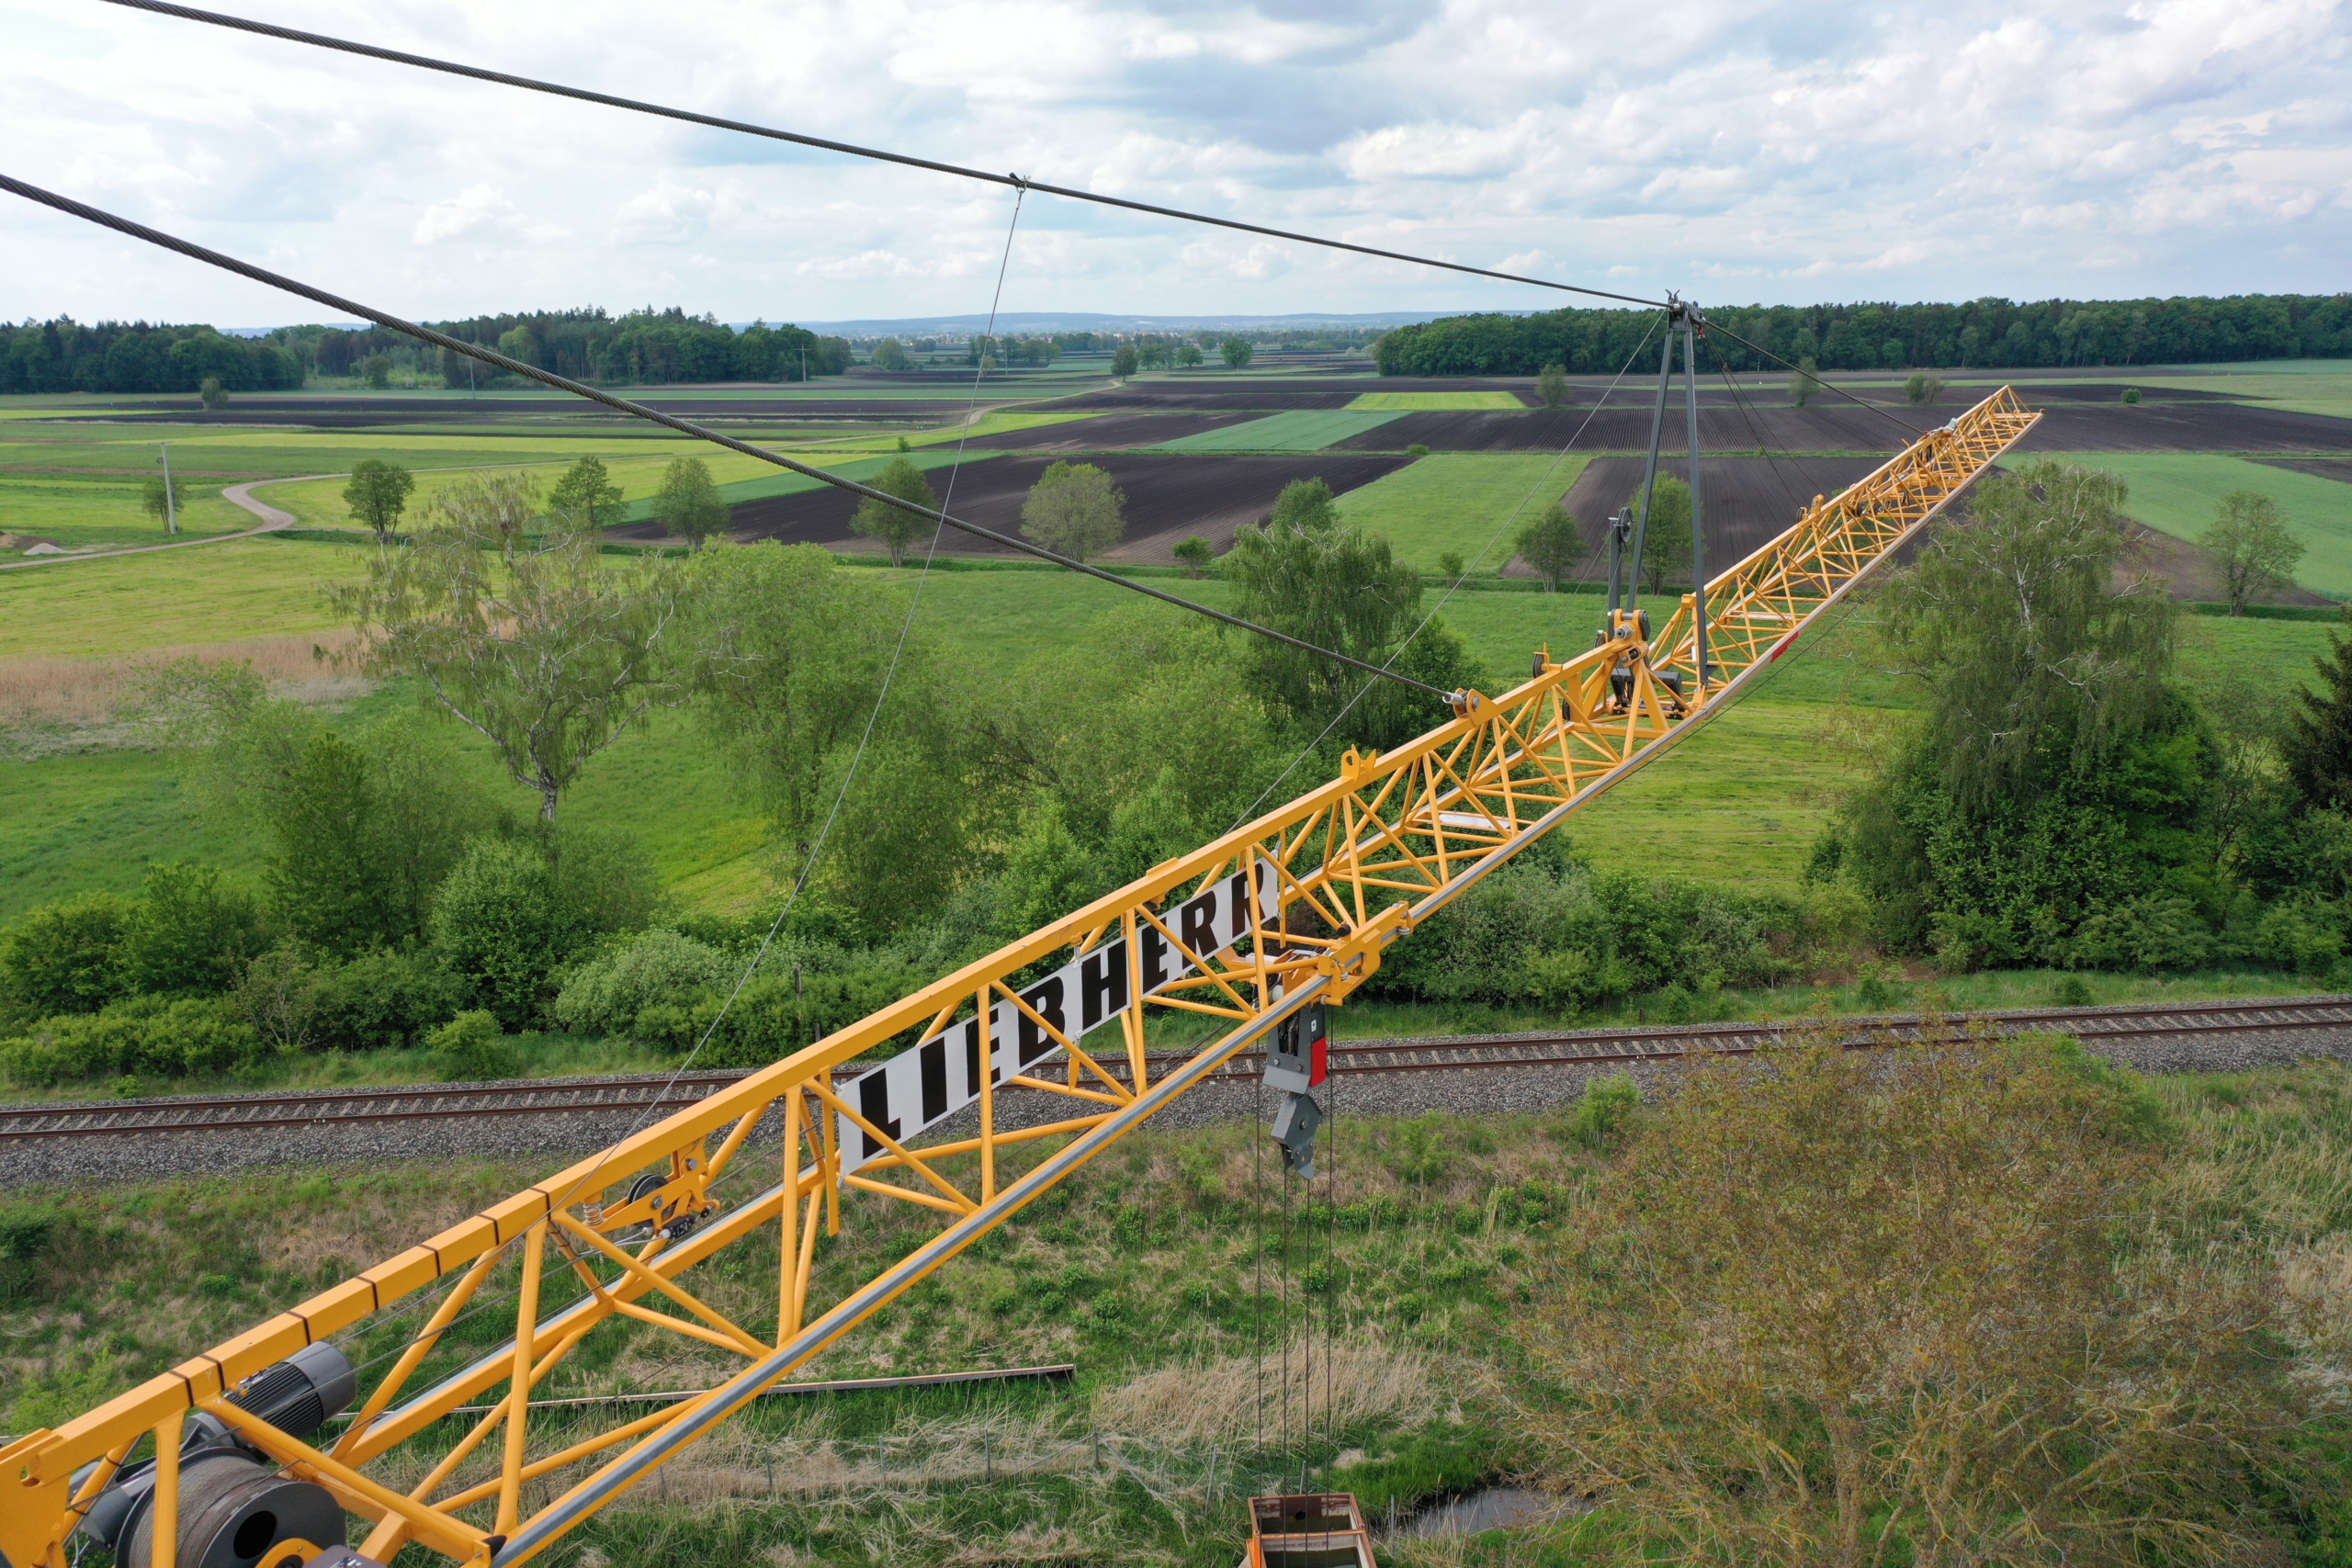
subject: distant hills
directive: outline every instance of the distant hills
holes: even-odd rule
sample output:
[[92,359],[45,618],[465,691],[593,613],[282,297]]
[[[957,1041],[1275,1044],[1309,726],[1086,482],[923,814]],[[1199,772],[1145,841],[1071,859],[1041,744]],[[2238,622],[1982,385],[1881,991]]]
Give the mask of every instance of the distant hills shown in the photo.
[[[1385,327],[1423,322],[1461,311],[1424,310],[1359,313],[1301,313],[1282,315],[1190,314],[1148,315],[1083,312],[1000,312],[995,320],[998,333],[1014,335],[1080,331],[1102,333],[1281,330]],[[799,322],[813,332],[846,336],[967,334],[986,331],[989,320],[985,313],[893,319],[867,319]]]

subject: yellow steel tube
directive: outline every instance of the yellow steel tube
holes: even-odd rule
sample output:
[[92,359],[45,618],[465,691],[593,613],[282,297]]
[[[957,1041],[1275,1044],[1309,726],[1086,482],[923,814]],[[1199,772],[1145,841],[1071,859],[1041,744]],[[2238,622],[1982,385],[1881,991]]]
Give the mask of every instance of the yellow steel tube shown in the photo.
[[[1732,700],[1826,608],[1920,526],[2037,420],[2006,388],[1897,456],[1835,501],[1818,502],[1776,540],[1709,581],[1711,656],[1722,681],[1690,684],[1682,719],[1667,719],[1651,674],[1690,664],[1690,620],[1678,611],[1654,642],[1604,646],[1552,666],[1501,699],[1474,698],[1456,719],[1384,755],[1349,758],[1340,777],[675,1114],[55,1430],[35,1432],[0,1448],[0,1473],[22,1478],[14,1506],[0,1513],[0,1551],[16,1562],[45,1562],[60,1549],[73,1517],[66,1479],[75,1469],[322,1337],[343,1331],[438,1279],[473,1266],[574,1201],[608,1170],[668,1159],[796,1089],[831,1094],[832,1074],[869,1050],[1012,981],[1017,973],[1116,927],[1140,935],[1159,909],[1261,856],[1272,859],[1286,897],[1349,931],[1366,932],[1380,911],[1406,902],[1418,919],[1472,885],[1526,841],[1532,822],[1555,820],[1672,747],[1702,716]],[[1229,1015],[1246,1027],[1266,1002],[1256,981],[1270,971],[1253,955],[1227,975],[1193,976],[1183,986],[1231,997],[1232,1010],[1131,987],[1131,1021],[1149,1008]],[[337,1454],[373,1454],[412,1434],[480,1373],[472,1369],[400,1416],[348,1436]],[[814,1120],[828,1233],[840,1231],[842,1185],[831,1116]],[[981,1073],[978,1149],[983,1204],[998,1193],[993,1083]],[[1623,652],[1634,663],[1634,699],[1620,705],[1609,694],[1609,671]],[[1287,912],[1269,928],[1295,953],[1347,944],[1293,936]],[[1335,963],[1370,963],[1377,954],[1351,938]],[[1474,832],[1447,824],[1446,814],[1495,820],[1495,829]],[[917,1170],[934,1156],[906,1156]]]

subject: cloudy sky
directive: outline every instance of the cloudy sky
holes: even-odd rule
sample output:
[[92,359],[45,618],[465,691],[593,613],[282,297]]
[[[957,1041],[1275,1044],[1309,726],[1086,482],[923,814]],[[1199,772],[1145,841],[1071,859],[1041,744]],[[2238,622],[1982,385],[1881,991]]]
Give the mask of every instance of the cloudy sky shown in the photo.
[[[2181,0],[2026,6],[1465,0],[917,4],[881,0],[209,0],[243,15],[743,119],[1401,250],[1644,294],[1676,287],[1705,302],[2324,291],[2352,288],[2352,0]],[[985,311],[1013,201],[1004,189],[747,140],[163,18],[90,0],[0,0],[6,172],[418,319],[573,304],[679,304],[728,320],[820,320]],[[1036,197],[1020,217],[1003,308],[1181,313],[1552,307],[1562,297]],[[0,316],[153,317],[246,326],[319,318],[313,308],[0,195]]]

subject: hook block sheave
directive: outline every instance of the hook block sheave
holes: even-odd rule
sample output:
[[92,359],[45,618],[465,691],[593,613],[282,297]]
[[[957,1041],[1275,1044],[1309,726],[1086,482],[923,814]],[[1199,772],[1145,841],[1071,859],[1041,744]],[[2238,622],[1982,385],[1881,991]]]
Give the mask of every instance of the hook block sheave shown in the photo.
[[[62,1562],[79,1518],[148,1434],[175,1435],[198,1412],[372,1525],[360,1551],[382,1562],[412,1541],[454,1562],[509,1565],[530,1560],[978,1238],[1306,1009],[1340,1001],[1376,970],[1383,951],[1739,694],[1823,613],[1915,534],[2039,419],[2006,387],[1833,499],[1817,499],[1784,534],[1705,584],[1707,651],[1701,667],[1693,594],[1650,637],[1635,624],[1496,698],[1469,693],[1453,720],[1385,754],[1350,753],[1337,779],[504,1201],[81,1416],[0,1449],[0,1554],[12,1568]],[[741,1369],[700,1396],[582,1436],[575,1411],[559,1440],[533,1428],[531,1396],[591,1335],[623,1319],[718,1350]],[[241,1384],[325,1337],[350,1334],[395,1307],[422,1316],[403,1349],[363,1371],[359,1404],[336,1436],[285,1433],[231,1402]],[[816,1237],[868,1224],[888,1204],[924,1215],[928,1235],[866,1280],[826,1300],[817,1288]],[[695,1265],[768,1230],[781,1245],[773,1318],[731,1320],[687,1287]],[[473,1302],[496,1300],[514,1325],[506,1344],[467,1359],[442,1348],[448,1327]],[[387,1457],[452,1418],[466,1424],[450,1450]],[[1159,1029],[1181,1016],[1189,1040],[1209,1022],[1210,1043],[1147,1053]]]

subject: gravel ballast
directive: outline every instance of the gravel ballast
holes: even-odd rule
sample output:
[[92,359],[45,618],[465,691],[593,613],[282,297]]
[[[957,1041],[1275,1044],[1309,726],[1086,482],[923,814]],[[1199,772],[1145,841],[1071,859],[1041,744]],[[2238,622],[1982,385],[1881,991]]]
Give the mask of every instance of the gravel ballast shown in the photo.
[[[246,1131],[168,1131],[103,1136],[0,1137],[0,1189],[102,1185],[182,1175],[225,1175],[266,1166],[342,1167],[469,1157],[534,1156],[581,1157],[627,1136],[650,1119],[639,1108],[521,1115],[435,1117]],[[1435,1110],[1470,1116],[1543,1111],[1572,1104],[1594,1077],[1629,1072],[1648,1094],[1666,1090],[1695,1055],[1563,1065],[1464,1066],[1435,1070],[1341,1069],[1316,1094],[1331,1115],[1401,1115]],[[2317,1023],[2085,1043],[2091,1053],[2145,1073],[2236,1071],[2317,1058],[2352,1061],[2352,1023]],[[1150,1126],[1182,1128],[1272,1115],[1275,1096],[1246,1081],[1204,1084],[1158,1114]],[[1033,1092],[1001,1097],[1000,1119],[1008,1130],[1069,1115],[1068,1101]],[[935,1135],[969,1135],[976,1115],[967,1111],[934,1129]],[[1498,1045],[1517,1039],[1574,1041],[1574,1033],[1490,1037]],[[776,1134],[773,1116],[748,1142],[772,1143]],[[1343,1048],[1408,1043],[1401,1041],[1351,1040]],[[320,1090],[318,1100],[348,1097],[349,1090]]]

